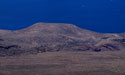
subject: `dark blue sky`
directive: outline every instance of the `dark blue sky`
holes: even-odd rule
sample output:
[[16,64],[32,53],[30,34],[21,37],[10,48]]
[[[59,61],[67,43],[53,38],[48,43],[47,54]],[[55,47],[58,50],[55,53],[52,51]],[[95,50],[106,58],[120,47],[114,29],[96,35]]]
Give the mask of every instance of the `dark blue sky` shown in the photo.
[[114,33],[125,32],[125,0],[0,0],[0,29],[12,29],[12,30],[24,28],[29,26],[33,24],[38,22],[63,23],[71,23],[76,25],[80,27],[95,31],[100,32]]

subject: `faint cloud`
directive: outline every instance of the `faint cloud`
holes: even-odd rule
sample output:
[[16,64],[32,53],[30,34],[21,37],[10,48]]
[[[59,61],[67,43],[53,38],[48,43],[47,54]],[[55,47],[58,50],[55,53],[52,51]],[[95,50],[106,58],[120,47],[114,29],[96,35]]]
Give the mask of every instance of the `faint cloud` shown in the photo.
[[82,4],[81,7],[86,7],[86,5]]
[[109,0],[111,2],[114,0]]

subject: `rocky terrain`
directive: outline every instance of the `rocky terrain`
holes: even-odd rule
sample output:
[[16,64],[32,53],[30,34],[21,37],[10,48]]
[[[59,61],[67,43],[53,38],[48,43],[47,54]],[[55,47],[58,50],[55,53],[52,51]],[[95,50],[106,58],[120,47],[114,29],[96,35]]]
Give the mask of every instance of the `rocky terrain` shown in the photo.
[[65,51],[94,51],[98,52],[103,51],[111,51],[124,50],[125,48],[125,33],[117,34],[99,33],[91,31],[84,29],[82,29],[76,26],[71,24],[53,23],[37,23],[27,28],[19,30],[12,31],[8,30],[0,30],[0,56],[10,56],[24,54],[35,54],[44,52],[48,52]]

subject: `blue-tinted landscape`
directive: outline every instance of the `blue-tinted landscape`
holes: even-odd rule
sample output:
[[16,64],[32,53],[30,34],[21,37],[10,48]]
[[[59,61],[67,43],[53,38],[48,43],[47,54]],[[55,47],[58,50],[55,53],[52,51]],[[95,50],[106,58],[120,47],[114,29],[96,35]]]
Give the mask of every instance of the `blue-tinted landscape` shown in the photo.
[[125,32],[125,0],[0,0],[0,29],[8,29],[15,30],[27,27],[35,23],[40,22],[59,23],[69,23],[74,24],[82,28],[88,29],[93,31],[111,33],[118,33]]
[[125,0],[0,0],[0,75],[125,75]]

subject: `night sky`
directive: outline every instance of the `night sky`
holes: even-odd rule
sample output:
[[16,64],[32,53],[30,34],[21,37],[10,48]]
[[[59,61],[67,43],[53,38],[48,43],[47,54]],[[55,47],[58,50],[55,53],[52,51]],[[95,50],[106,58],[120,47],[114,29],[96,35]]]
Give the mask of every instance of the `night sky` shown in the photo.
[[88,29],[93,31],[111,33],[118,33],[125,32],[125,0],[0,0],[0,29],[8,29],[15,30],[27,27],[35,23],[40,22],[59,23],[69,23],[74,24],[82,28]]

